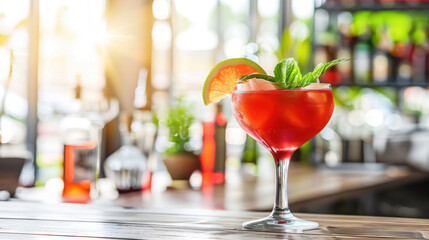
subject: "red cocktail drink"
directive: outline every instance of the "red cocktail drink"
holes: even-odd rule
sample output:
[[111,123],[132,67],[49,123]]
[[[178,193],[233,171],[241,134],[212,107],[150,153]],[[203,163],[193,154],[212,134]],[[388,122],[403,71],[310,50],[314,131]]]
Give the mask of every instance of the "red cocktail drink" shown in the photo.
[[299,68],[298,62],[292,58],[287,58],[280,60],[273,70],[274,76],[269,75],[257,64],[245,58],[235,58],[225,60],[217,64],[210,72],[205,81],[203,89],[203,100],[205,104],[215,103],[232,93],[232,108],[234,116],[239,124],[247,133],[271,152],[275,161],[276,192],[273,210],[268,217],[243,223],[244,228],[263,231],[298,232],[319,227],[318,223],[299,219],[292,215],[288,207],[287,190],[287,178],[289,161],[295,150],[322,130],[328,122],[332,114],[334,106],[332,91],[329,84],[320,84],[318,78],[336,64],[352,59],[338,59],[325,63],[318,64],[313,71],[303,75]]
[[331,117],[334,107],[333,95],[329,85],[319,84],[313,84],[305,88],[287,89],[281,89],[269,82],[256,79],[246,83],[238,84],[232,95],[232,109],[235,118],[243,129],[251,136],[270,151],[274,157],[276,170],[276,193],[273,211],[267,218],[242,223],[245,228],[264,231],[297,232],[317,228],[319,223],[298,219],[290,212],[287,199],[287,175],[290,158],[296,149],[313,137],[325,127]]
[[296,89],[292,90],[269,90],[247,91],[237,90],[233,92],[232,100],[233,113],[240,126],[250,135],[269,150],[273,155],[275,160],[289,160],[294,151],[321,131],[328,122],[332,114],[334,106],[332,91],[329,89]]

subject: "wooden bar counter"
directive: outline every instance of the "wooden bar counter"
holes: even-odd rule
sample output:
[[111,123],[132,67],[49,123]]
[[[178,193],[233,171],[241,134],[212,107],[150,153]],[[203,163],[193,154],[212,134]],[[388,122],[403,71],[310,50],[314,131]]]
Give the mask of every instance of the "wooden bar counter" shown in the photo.
[[[423,180],[428,178],[429,174],[421,172],[405,167],[389,166],[377,171],[363,168],[359,169],[344,170],[320,168],[302,165],[297,162],[291,162],[288,179],[288,198],[291,209],[296,212],[306,207],[327,203],[346,198],[352,198],[373,191],[390,189]],[[251,177],[238,174],[229,174],[226,185],[215,185],[206,189],[196,190],[189,188],[170,188],[164,191],[155,191],[151,193],[134,193],[122,194],[113,204],[125,207],[174,208],[205,209],[215,209],[239,211],[268,211],[272,209],[275,195],[274,170],[269,169],[258,177]]]
[[10,201],[8,202],[0,202],[0,239],[16,239],[20,240],[47,239],[73,240],[90,239],[429,239],[429,220],[425,219],[394,218],[355,216],[306,214],[295,214],[296,216],[320,223],[320,228],[300,233],[280,233],[251,231],[242,228],[241,223],[247,220],[264,217],[268,214],[242,211],[197,210],[150,208],[127,208],[112,206],[66,204],[62,203],[56,204],[35,203]]

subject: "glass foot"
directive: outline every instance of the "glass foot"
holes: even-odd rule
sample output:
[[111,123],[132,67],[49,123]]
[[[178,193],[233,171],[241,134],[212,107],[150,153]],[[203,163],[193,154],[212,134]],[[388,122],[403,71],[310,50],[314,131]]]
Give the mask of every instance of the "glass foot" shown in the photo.
[[273,216],[273,214],[265,218],[246,222],[243,223],[243,227],[247,229],[255,230],[259,231],[282,232],[301,233],[305,230],[316,229],[320,225],[316,222],[313,222],[299,219],[295,217],[290,213],[285,216]]

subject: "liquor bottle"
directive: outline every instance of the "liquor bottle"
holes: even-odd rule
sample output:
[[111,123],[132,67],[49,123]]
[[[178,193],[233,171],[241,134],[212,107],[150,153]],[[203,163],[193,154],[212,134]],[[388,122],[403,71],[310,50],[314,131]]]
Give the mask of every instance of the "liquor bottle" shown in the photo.
[[[336,85],[340,84],[342,80],[341,77],[340,73],[338,71],[337,66],[333,66],[333,67],[327,70],[325,74],[320,77],[320,79],[322,82],[326,82],[332,84],[332,85]],[[337,46],[335,45],[329,45],[327,46],[326,47],[327,55],[329,60],[335,59],[336,49],[337,51]]]
[[384,8],[392,7],[396,7],[394,6],[399,4],[397,3],[401,1],[383,0],[378,0],[378,3],[379,1],[381,7],[386,7]]
[[147,98],[148,98],[147,91],[147,81],[148,73],[147,69],[143,68],[139,72],[137,84],[135,91],[134,104],[135,110],[133,114],[133,121],[131,127],[131,132],[135,138],[135,143],[138,148],[142,151],[144,155],[148,160],[147,168],[143,183],[142,190],[146,191],[150,191],[152,186],[152,181],[153,173],[156,168],[156,155],[154,151],[154,146],[155,140],[157,136],[157,125],[153,122],[154,116],[151,111],[151,107],[148,103]]
[[356,0],[341,0],[341,4],[343,8],[350,8],[355,7],[358,3],[360,1]]
[[363,7],[368,7],[366,8],[373,7],[375,4],[376,0],[360,0],[360,6]]
[[215,153],[215,128],[214,124],[213,117],[206,117],[209,119],[204,120],[203,125],[203,140],[202,150],[200,156],[200,161],[202,173],[202,185],[210,185],[212,182],[212,175],[214,171]]
[[411,68],[409,58],[410,49],[410,45],[402,42],[396,41],[393,45],[392,50],[391,48],[392,62],[391,73],[392,79],[393,79],[399,84],[406,84],[410,82],[411,80]]
[[241,167],[244,172],[255,176],[258,175],[258,160],[259,154],[257,142],[253,138],[248,135],[246,135],[246,139],[241,160],[242,167],[241,165]]
[[217,103],[215,106],[216,109],[214,117],[211,117],[207,120],[203,122],[203,144],[202,151],[200,157],[203,179],[203,185],[210,184],[220,184],[224,183],[225,179],[226,144],[225,138],[226,134],[226,129],[227,119],[222,112],[222,107],[221,103]]
[[415,30],[412,35],[413,44],[413,48],[411,52],[412,77],[412,81],[415,83],[424,83],[425,81],[425,75],[426,67],[428,59],[427,57],[425,44],[426,40],[426,34],[422,26],[417,26]]
[[[426,40],[425,46],[426,44],[425,50],[426,48],[425,60],[426,58],[425,67],[425,80],[427,84],[429,81],[429,53],[428,40]],[[426,32],[426,36],[429,36],[429,27],[426,27],[425,32]]]
[[225,179],[225,173],[226,151],[226,130],[227,120],[226,116],[222,113],[222,103],[216,104],[215,127],[215,165],[214,169],[215,183],[223,183]]
[[383,26],[381,31],[379,31],[380,35],[376,38],[379,40],[375,43],[376,46],[374,52],[372,68],[372,72],[374,83],[380,85],[388,83],[389,79],[393,79],[389,74],[391,66],[390,56],[389,49],[391,49],[393,43],[388,34],[388,30],[386,26]]
[[[315,66],[321,63],[329,61],[335,58],[337,51],[338,46],[334,43],[337,42],[332,40],[336,38],[332,25],[328,25],[328,27],[322,31],[323,27],[315,30],[319,32],[324,36],[318,40],[319,42],[315,48],[314,55],[314,64]],[[341,78],[335,66],[326,71],[326,73],[321,76],[319,80],[325,83],[329,83],[333,85],[337,85],[341,83]]]
[[410,40],[410,36],[412,33],[413,24],[413,20],[410,15],[404,13],[398,12],[392,12],[390,17],[396,19],[395,24],[389,26],[392,30],[390,31],[394,43],[390,51],[392,56],[392,77],[396,82],[398,84],[408,85],[411,81],[411,59],[412,43]]
[[[340,39],[340,43],[336,54],[336,58],[352,58],[352,52],[354,41],[353,37],[351,35],[351,24],[353,20],[351,14],[343,14],[345,13],[339,15],[338,19],[339,25]],[[347,61],[343,64],[337,65],[336,68],[339,74],[340,78],[340,84],[350,84],[352,81],[352,61]]]
[[414,53],[415,47],[413,43],[411,42],[406,42],[408,43],[404,43],[405,47],[405,54],[402,58],[399,67],[398,83],[403,84],[407,84],[411,83],[412,79],[412,56]]
[[155,171],[157,167],[157,153],[154,149],[155,141],[157,137],[158,133],[158,127],[156,121],[153,120],[157,118],[148,110],[136,109],[133,114],[133,120],[131,130],[131,132],[134,137],[135,144],[140,150],[147,159],[147,167],[142,187],[142,191],[151,191],[152,187],[152,178]]
[[371,34],[370,36],[369,26],[367,26],[367,30],[358,37],[358,41],[354,47],[353,52],[354,50],[354,59],[353,63],[354,79],[355,83],[365,85],[371,83],[371,54],[372,46],[370,40]]
[[96,156],[97,141],[98,133],[96,128],[92,125],[91,121],[80,114],[82,110],[80,79],[77,77],[78,82],[75,91],[75,98],[73,102],[75,112],[67,116],[62,120],[60,125],[64,148],[63,177],[64,185],[62,197],[65,202],[82,203],[90,202],[91,197],[91,192],[94,187],[96,176],[97,163]]
[[148,74],[147,69],[143,68],[141,70],[140,68],[137,84],[137,86],[134,92],[135,96],[134,97],[134,107],[136,107],[138,109],[143,109],[147,107],[147,97],[146,90],[147,78]]

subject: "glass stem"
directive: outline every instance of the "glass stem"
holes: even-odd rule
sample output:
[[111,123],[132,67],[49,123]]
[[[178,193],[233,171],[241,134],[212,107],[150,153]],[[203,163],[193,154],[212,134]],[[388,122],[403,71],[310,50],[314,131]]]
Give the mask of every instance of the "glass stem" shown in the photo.
[[[97,144],[96,161],[95,178],[95,182],[97,183],[99,179],[100,170],[101,166],[101,150],[103,141],[102,140],[104,124],[98,124],[97,127]],[[98,191],[98,184],[96,184],[97,188]]]
[[95,154],[96,154],[94,170],[95,171],[94,176],[94,188],[95,186],[94,192],[92,192],[93,197],[97,199],[100,194],[100,188],[98,184],[99,177],[101,165],[101,150],[103,141],[102,140],[104,125],[104,123],[96,122],[94,126],[96,133],[97,141],[96,146],[96,150]]
[[287,160],[278,160],[275,165],[276,165],[276,191],[274,207],[272,214],[275,218],[276,216],[280,217],[281,216],[286,217],[286,215],[291,215],[288,204],[287,189],[287,180],[289,163],[289,159],[285,159]]

